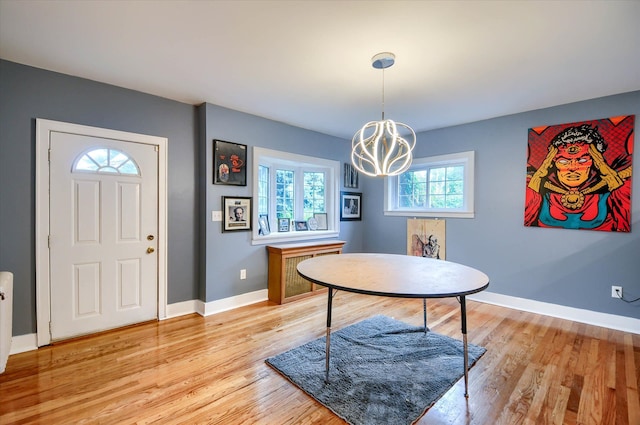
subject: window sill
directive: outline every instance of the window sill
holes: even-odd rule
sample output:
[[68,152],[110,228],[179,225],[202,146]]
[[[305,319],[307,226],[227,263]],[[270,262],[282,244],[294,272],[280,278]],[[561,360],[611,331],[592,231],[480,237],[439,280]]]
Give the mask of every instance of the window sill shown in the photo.
[[325,230],[327,231],[313,231],[273,232],[265,236],[253,236],[251,243],[253,245],[263,245],[284,242],[293,242],[309,240],[335,238],[339,236],[339,231]]
[[476,214],[472,211],[459,212],[447,211],[418,211],[406,210],[404,211],[384,211],[384,216],[395,216],[418,217],[423,217],[446,218],[474,218]]

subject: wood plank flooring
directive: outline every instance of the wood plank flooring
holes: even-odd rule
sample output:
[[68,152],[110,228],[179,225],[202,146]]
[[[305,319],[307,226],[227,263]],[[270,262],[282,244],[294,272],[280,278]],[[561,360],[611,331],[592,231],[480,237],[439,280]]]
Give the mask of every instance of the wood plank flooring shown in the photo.
[[[264,363],[266,358],[325,335],[326,296],[319,295],[281,306],[264,302],[207,317],[192,315],[126,328],[10,356],[5,374],[0,375],[0,424],[343,424],[342,420],[294,386]],[[469,342],[487,347],[488,351],[470,371],[470,397],[465,399],[462,379],[419,420],[417,424],[585,424],[640,425],[640,335],[626,333],[476,302],[468,301]],[[339,293],[334,297],[333,330],[338,329],[376,314],[383,314],[417,325],[422,323],[422,301],[405,300]],[[429,300],[428,305],[429,327],[436,332],[460,339],[459,305],[456,300]]]

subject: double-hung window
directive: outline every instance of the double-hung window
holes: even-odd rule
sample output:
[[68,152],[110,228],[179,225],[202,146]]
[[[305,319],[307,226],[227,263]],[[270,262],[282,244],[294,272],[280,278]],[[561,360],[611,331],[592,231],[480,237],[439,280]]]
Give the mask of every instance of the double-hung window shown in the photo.
[[[339,217],[336,200],[339,193],[339,162],[325,159],[255,147],[253,151],[254,161],[254,197],[257,201],[257,216],[267,217],[270,230],[269,234],[263,234],[257,230],[260,226],[254,226],[253,237],[254,244],[296,240],[335,237],[339,231]],[[296,229],[295,222],[307,221],[322,215],[322,229],[307,225],[313,229],[301,231]],[[281,224],[283,221],[289,224],[287,231]]]
[[468,151],[454,154],[414,159],[409,170],[399,176],[387,177],[385,184],[385,215],[435,217],[449,217],[474,218],[474,151]]

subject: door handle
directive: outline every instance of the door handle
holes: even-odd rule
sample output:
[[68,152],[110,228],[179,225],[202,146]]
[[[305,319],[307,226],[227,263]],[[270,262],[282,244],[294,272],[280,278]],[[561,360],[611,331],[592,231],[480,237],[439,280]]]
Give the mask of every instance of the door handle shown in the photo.
[[150,235],[147,236],[147,239],[150,241],[154,240],[154,236],[150,234]]
[[152,247],[148,247],[146,251],[149,254],[153,253],[156,250]]

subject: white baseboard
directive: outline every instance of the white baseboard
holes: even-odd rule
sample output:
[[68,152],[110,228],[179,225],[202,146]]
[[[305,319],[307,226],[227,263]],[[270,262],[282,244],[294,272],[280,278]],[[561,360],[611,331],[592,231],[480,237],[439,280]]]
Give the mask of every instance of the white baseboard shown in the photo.
[[194,313],[202,314],[200,312],[199,304],[202,304],[202,301],[198,300],[190,300],[188,301],[180,302],[172,304],[167,305],[166,313],[167,313],[166,317],[162,320],[181,316]]
[[539,314],[570,320],[577,322],[618,330],[631,333],[640,334],[640,319],[633,318],[598,312],[559,305],[510,296],[489,292],[481,292],[467,297],[467,299]]
[[203,316],[207,316],[237,308],[256,303],[268,300],[268,290],[264,289],[223,299],[211,301],[206,303],[200,300],[193,300],[172,304],[167,306],[167,318],[176,317],[188,314],[197,313]]
[[[554,317],[555,317],[636,334],[640,334],[640,319],[632,318],[570,307],[488,292],[482,292],[466,297],[471,300]],[[268,300],[268,290],[266,289],[205,303],[200,300],[192,300],[167,305],[167,318],[177,317],[188,314],[197,313],[203,316],[207,316],[263,301]],[[10,355],[37,349],[37,337],[35,333],[17,336],[13,336]]]
[[226,311],[248,305],[268,300],[268,290],[266,289],[260,290],[236,296],[210,302],[203,303],[203,311],[198,313],[204,316],[208,316],[214,314]]
[[16,336],[12,337],[10,352],[10,355],[24,352],[34,350],[38,348],[37,343],[37,334],[33,333],[34,334],[28,334]]

